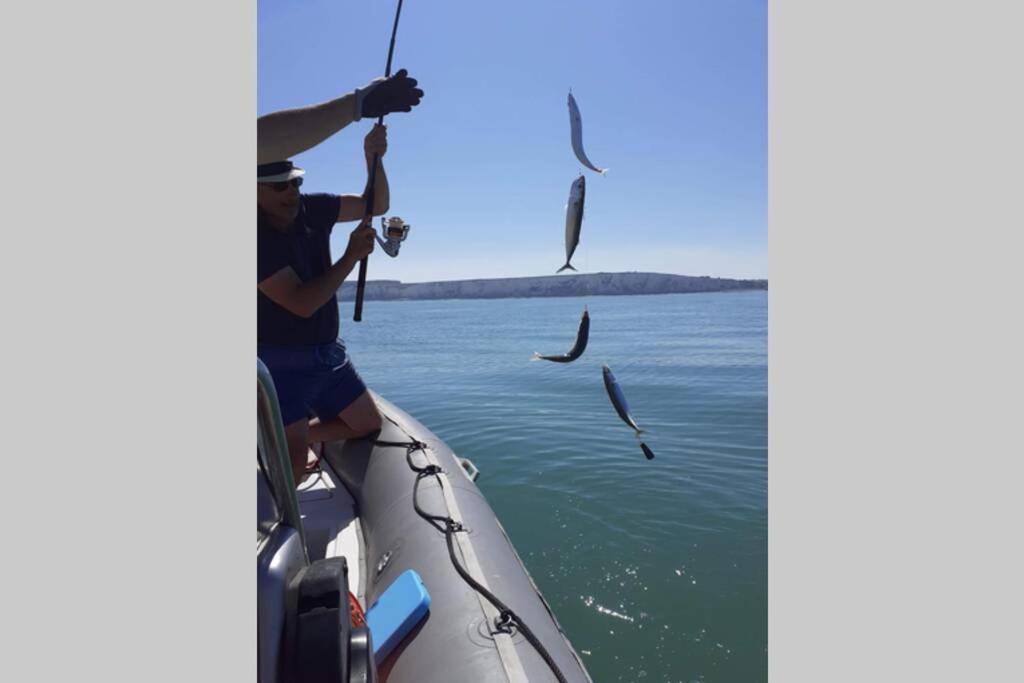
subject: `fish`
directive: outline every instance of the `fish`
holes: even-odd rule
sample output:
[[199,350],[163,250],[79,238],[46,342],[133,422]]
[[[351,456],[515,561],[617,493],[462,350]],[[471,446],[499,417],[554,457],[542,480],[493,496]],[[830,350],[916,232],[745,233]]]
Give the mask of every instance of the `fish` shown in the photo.
[[603,365],[602,368],[604,384],[609,397],[617,413],[622,420],[639,434],[643,432],[631,415],[624,395],[618,383],[611,370],[607,365]]
[[573,150],[578,160],[586,167],[604,176],[608,169],[602,169],[593,164],[587,157],[583,149],[582,140],[582,123],[580,111],[574,98],[570,90],[568,97],[568,105],[570,118],[571,134],[571,139]]
[[[604,384],[607,392],[612,404],[620,418],[635,431],[638,439],[640,434],[644,433],[631,415],[624,395],[617,381],[609,367],[603,364],[602,368]],[[640,446],[644,454],[649,461],[655,457],[653,452],[646,444],[641,441]]]
[[568,269],[576,271],[570,262],[579,241],[581,230],[584,209],[585,191],[585,178],[582,174],[572,183],[566,211],[565,236],[566,264],[557,270],[556,274]]
[[586,348],[589,336],[590,318],[587,310],[585,306],[579,326],[575,344],[567,353],[556,355],[542,355],[538,353],[534,353],[532,360],[545,360],[562,363],[568,363],[580,357]]

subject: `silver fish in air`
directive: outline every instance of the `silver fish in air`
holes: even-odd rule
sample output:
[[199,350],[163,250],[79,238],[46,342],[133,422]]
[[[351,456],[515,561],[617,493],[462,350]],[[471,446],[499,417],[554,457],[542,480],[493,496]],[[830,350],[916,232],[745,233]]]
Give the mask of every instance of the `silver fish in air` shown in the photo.
[[566,209],[565,238],[566,264],[555,272],[559,273],[567,269],[577,271],[570,263],[573,254],[578,244],[580,236],[584,209],[585,191],[585,177],[581,174],[573,183],[570,190],[569,200]]
[[576,340],[574,345],[567,353],[556,355],[542,355],[538,353],[534,353],[532,360],[545,360],[562,363],[568,363],[580,357],[586,348],[589,336],[590,321],[588,312],[585,307],[579,326]]
[[578,160],[586,167],[602,175],[606,174],[607,168],[603,169],[599,168],[588,159],[583,149],[582,138],[582,123],[580,111],[574,98],[570,90],[568,97],[568,105],[570,118],[571,132],[571,139],[573,150]]
[[[638,425],[631,415],[624,395],[616,379],[607,365],[602,366],[604,384],[607,392],[612,404],[620,418],[628,425],[635,430],[638,438],[643,431]],[[649,460],[654,458],[654,453],[645,443],[641,442],[640,445],[644,454]]]

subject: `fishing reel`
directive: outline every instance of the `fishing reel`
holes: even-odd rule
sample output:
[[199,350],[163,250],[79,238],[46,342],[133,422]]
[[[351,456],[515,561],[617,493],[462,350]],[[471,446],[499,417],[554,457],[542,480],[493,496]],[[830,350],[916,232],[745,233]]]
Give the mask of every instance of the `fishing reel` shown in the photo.
[[409,230],[411,226],[398,217],[391,217],[386,219],[382,217],[382,227],[381,232],[386,239],[382,239],[379,234],[376,237],[377,241],[386,254],[392,257],[396,257],[399,252],[401,243],[407,238]]

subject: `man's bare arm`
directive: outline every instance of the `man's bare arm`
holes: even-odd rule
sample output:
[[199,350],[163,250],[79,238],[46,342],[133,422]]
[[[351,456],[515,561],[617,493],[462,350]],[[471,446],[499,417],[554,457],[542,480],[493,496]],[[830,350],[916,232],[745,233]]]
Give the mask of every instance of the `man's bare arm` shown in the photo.
[[[388,211],[390,199],[388,179],[383,166],[383,158],[387,151],[386,125],[376,124],[367,136],[364,142],[364,153],[367,165],[368,183],[371,165],[375,158],[377,163],[375,178],[373,206],[372,216],[384,215]],[[366,216],[367,192],[364,188],[364,193],[360,195],[342,195],[337,222],[343,222],[360,220]]]
[[308,283],[303,283],[291,267],[287,266],[258,284],[258,289],[277,304],[293,314],[303,318],[309,318],[326,303],[337,290],[358,261],[353,261],[349,258],[343,257],[320,277]]
[[[366,198],[365,193],[361,195],[341,195],[337,222],[348,222],[362,220],[366,215]],[[375,180],[373,216],[382,216],[389,210],[389,188],[382,161],[378,161],[377,175]]]
[[379,78],[354,92],[320,104],[275,112],[259,117],[257,121],[257,164],[286,160],[313,147],[351,123],[365,117],[374,118],[396,112],[408,112],[420,103],[423,93],[415,79],[409,78],[406,70],[402,69],[388,79]]
[[259,117],[257,121],[258,153],[258,165],[288,159],[313,147],[359,118],[356,111],[357,97],[354,92],[330,101],[308,107],[279,111]]
[[303,318],[310,318],[319,309],[331,300],[345,279],[359,261],[373,251],[375,240],[375,232],[370,225],[359,225],[350,235],[348,247],[342,257],[320,276],[308,283],[303,283],[292,267],[286,266],[257,284],[258,289],[273,301],[293,314]]

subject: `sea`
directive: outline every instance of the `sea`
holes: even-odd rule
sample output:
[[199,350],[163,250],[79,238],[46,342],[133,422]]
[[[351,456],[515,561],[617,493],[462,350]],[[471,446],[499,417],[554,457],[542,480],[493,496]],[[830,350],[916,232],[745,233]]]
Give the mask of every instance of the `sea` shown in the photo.
[[[461,456],[470,458],[482,473],[477,482],[595,682],[767,681],[767,291],[738,292],[562,298],[365,302],[362,323],[352,323],[352,303],[341,303],[342,334],[354,363],[369,386],[423,423]],[[634,432],[617,415],[602,384],[602,365],[610,366],[655,458],[645,459]],[[567,365],[531,360],[532,353],[559,354],[572,348],[584,307],[591,317],[590,342],[582,357]]]

